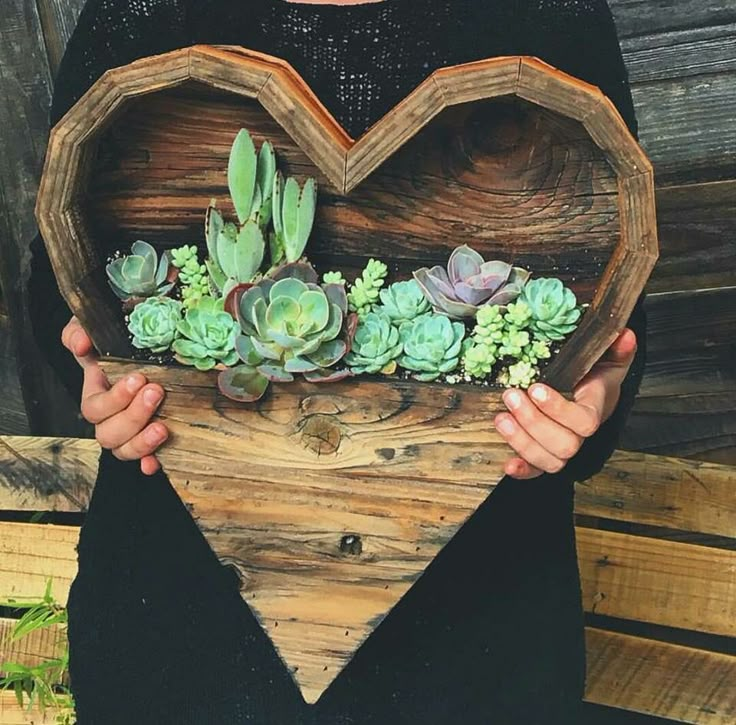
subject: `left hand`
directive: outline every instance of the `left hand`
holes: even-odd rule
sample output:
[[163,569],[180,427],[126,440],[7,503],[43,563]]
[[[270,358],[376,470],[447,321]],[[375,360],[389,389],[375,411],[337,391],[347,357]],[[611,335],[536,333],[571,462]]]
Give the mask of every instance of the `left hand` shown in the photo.
[[613,412],[619,400],[621,385],[633,361],[637,347],[636,334],[626,327],[602,357],[574,389],[572,402],[548,386],[534,383],[528,390],[510,389],[503,394],[504,401],[510,412],[497,415],[494,422],[498,431],[519,455],[506,461],[505,474],[520,479],[536,478],[546,472],[558,473],[579,450],[585,438],[590,437]]

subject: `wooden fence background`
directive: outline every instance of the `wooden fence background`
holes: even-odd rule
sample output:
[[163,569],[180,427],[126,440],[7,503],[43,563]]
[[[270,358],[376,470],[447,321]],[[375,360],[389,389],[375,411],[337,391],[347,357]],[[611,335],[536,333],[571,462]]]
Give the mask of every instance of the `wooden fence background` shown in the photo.
[[[650,453],[629,472],[637,475],[658,465],[660,455],[712,462],[727,481],[736,463],[736,155],[736,0],[609,0],[617,22],[632,85],[643,144],[655,166],[662,257],[648,287],[649,351],[645,380],[622,442],[622,449]],[[78,436],[90,433],[77,414],[78,402],[70,400],[41,358],[32,337],[28,313],[29,243],[36,231],[33,208],[48,132],[48,111],[56,69],[84,0],[2,0],[0,7],[0,385],[4,395],[0,407],[0,434]],[[676,525],[657,521],[658,529],[642,523],[617,523],[618,532],[705,545],[713,550],[714,562],[723,552],[736,549],[736,531],[724,535],[683,533]],[[594,722],[639,723],[656,721],[596,708]],[[736,655],[734,640],[719,639],[711,648]],[[591,622],[626,629],[592,613]],[[581,514],[579,522],[595,529],[597,522]],[[685,476],[685,460],[672,477]]]

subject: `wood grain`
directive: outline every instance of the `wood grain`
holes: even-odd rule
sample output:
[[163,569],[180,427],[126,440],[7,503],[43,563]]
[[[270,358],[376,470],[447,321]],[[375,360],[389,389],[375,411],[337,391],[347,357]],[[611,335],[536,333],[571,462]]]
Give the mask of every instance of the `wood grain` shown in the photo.
[[21,708],[18,704],[14,694],[9,691],[0,691],[0,725],[49,725],[57,723],[57,714],[53,709],[49,709],[44,713],[40,713],[35,707],[29,711],[25,708]]
[[[662,717],[673,721],[706,725],[729,725],[736,720],[736,657],[592,628],[586,628],[587,672],[585,700],[592,703]],[[622,712],[621,717],[624,723],[626,715]]]
[[[66,645],[66,629],[59,624],[34,631],[18,640],[14,641],[10,638],[17,621],[9,618],[0,618],[0,674],[2,670],[2,663],[9,663],[19,664],[31,667],[39,664],[45,661],[59,657],[60,653]],[[43,592],[40,592],[38,599],[43,598]]]

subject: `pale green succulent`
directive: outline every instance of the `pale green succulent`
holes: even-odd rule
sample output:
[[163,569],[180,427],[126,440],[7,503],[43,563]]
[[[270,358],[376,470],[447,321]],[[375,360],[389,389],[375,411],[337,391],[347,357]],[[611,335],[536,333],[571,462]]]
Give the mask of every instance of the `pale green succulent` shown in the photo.
[[297,373],[314,382],[337,380],[350,374],[347,369],[337,370],[332,368],[345,357],[354,328],[351,324],[353,316],[348,316],[347,301],[344,286],[337,284],[318,285],[316,272],[307,264],[285,265],[280,279],[263,279],[242,293],[237,303],[237,311],[242,333],[236,340],[236,350],[243,364],[230,373],[221,375],[219,383],[222,392],[233,399],[252,402],[263,395],[270,382],[290,382]]
[[272,196],[273,202],[273,222],[274,232],[270,241],[271,262],[274,266],[284,259],[288,263],[296,262],[302,257],[312,230],[316,211],[317,191],[315,178],[308,178],[302,188],[292,176],[284,180],[280,171],[274,175]]
[[244,225],[249,221],[255,222],[264,230],[272,216],[272,204],[273,184],[276,171],[276,160],[272,145],[266,140],[262,145],[258,155],[253,141],[247,129],[241,129],[233,142],[228,163],[228,182],[230,193],[240,225]]
[[489,376],[495,363],[497,362],[497,349],[495,345],[490,345],[483,343],[472,343],[465,349],[462,360],[464,371],[473,378],[484,378]]
[[233,288],[242,283],[250,283],[259,272],[265,252],[265,242],[263,233],[257,221],[250,219],[241,227],[225,222],[213,202],[206,212],[205,233],[209,255],[205,265],[215,293],[219,296],[226,297]]
[[506,387],[528,388],[534,381],[538,374],[538,369],[528,362],[521,361],[504,368],[498,375],[497,382]]
[[180,269],[184,267],[191,259],[197,260],[198,250],[196,245],[184,245],[181,247],[172,249],[170,252],[173,265]]
[[196,306],[187,310],[184,319],[178,323],[177,328],[180,337],[173,341],[172,348],[179,363],[193,366],[200,370],[209,370],[220,364],[231,367],[239,360],[235,348],[235,339],[239,331],[238,323],[223,308],[223,300],[216,300],[210,297],[203,297]]
[[156,354],[168,350],[178,334],[177,327],[182,315],[182,303],[169,297],[151,297],[137,304],[129,316],[128,328],[133,337],[132,342],[135,347],[141,349],[149,349]]
[[509,327],[504,331],[500,346],[498,349],[499,357],[513,357],[518,359],[522,356],[522,351],[526,346],[530,344],[530,336],[527,330],[519,330],[514,327]]
[[169,257],[165,251],[159,258],[153,246],[146,242],[140,240],[133,243],[131,250],[131,255],[120,257],[107,265],[106,270],[111,288],[120,299],[125,300],[166,295],[173,288],[173,284],[167,281],[169,269]]
[[190,309],[195,307],[200,304],[203,299],[211,297],[209,289],[201,286],[196,287],[185,287],[181,288],[182,301],[185,308]]
[[476,343],[481,343],[494,348],[501,344],[506,326],[500,306],[496,305],[487,305],[479,308],[476,314],[476,324],[473,329],[472,341]]
[[574,293],[563,285],[562,281],[556,278],[540,278],[528,282],[522,292],[520,299],[530,307],[532,315],[530,326],[537,336],[550,340],[557,341],[561,340],[575,330],[581,315],[581,311],[577,306],[577,301]]
[[197,258],[193,257],[188,260],[180,269],[179,275],[178,279],[183,286],[197,287],[201,287],[206,290],[208,287],[207,268],[204,264],[200,264]]
[[349,310],[356,312],[361,317],[371,311],[379,299],[379,293],[388,273],[388,268],[383,262],[370,258],[362,273],[351,287],[348,293]]
[[323,276],[323,283],[328,284],[341,284],[345,285],[346,281],[341,271],[328,271]]
[[443,314],[428,313],[401,325],[399,329],[404,351],[398,359],[399,365],[414,372],[414,376],[417,380],[428,381],[434,380],[444,373],[450,372],[458,366],[466,327],[460,322],[453,322]]
[[357,374],[368,373],[377,373],[384,370],[401,354],[403,347],[400,340],[398,328],[392,325],[392,319],[380,308],[373,312],[367,313],[359,323],[355,335],[351,351],[345,356],[345,361],[352,371]]
[[517,329],[524,329],[530,324],[532,316],[531,308],[523,301],[518,301],[508,305],[506,314],[504,316],[504,320],[511,326]]
[[551,358],[550,342],[543,340],[534,340],[523,349],[521,357],[521,361],[528,362],[536,366],[540,360]]
[[431,305],[417,282],[413,279],[394,283],[379,291],[381,303],[380,309],[386,314],[395,325],[399,325],[430,311]]

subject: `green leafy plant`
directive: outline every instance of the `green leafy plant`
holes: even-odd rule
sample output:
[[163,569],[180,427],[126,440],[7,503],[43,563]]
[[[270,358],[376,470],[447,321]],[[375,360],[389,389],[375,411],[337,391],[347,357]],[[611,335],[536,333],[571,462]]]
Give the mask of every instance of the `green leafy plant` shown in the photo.
[[9,599],[0,603],[3,607],[25,611],[7,637],[5,645],[20,642],[35,632],[56,626],[61,629],[57,656],[32,665],[15,662],[3,662],[1,666],[0,689],[12,689],[20,706],[30,711],[35,704],[42,714],[49,708],[56,709],[56,720],[59,725],[72,725],[76,722],[73,697],[65,682],[69,662],[68,641],[65,634],[67,623],[67,610],[57,602],[51,593],[52,583],[49,579],[42,599],[34,598],[29,600]]
[[380,309],[388,316],[393,324],[398,325],[412,320],[421,315],[430,311],[431,307],[429,300],[424,295],[420,286],[415,280],[409,280],[396,282],[379,291],[381,303]]
[[133,345],[140,349],[149,348],[153,353],[158,353],[168,350],[178,334],[178,325],[182,317],[182,302],[166,297],[153,297],[145,300],[136,305],[129,317],[128,328],[133,337]]
[[255,145],[247,129],[240,129],[231,148],[228,165],[228,186],[240,225],[244,225],[249,221],[254,221],[264,230],[272,216],[272,202],[273,184],[276,171],[276,159],[272,145],[266,140],[262,145],[260,151],[257,155]]
[[458,366],[466,327],[460,322],[452,322],[444,315],[428,313],[401,325],[399,329],[401,341],[403,345],[403,353],[398,359],[398,363],[407,370],[413,371],[413,377],[418,380],[427,381],[436,380],[441,374],[450,372]]
[[348,351],[355,329],[353,316],[348,315],[347,300],[343,284],[317,285],[318,275],[309,264],[293,264],[282,268],[277,279],[264,279],[243,292],[237,302],[237,313],[242,333],[236,340],[236,350],[243,364],[220,374],[219,385],[223,394],[236,400],[251,401],[259,399],[265,392],[270,382],[291,382],[298,373],[314,383],[338,380],[350,374],[347,369],[334,369]]
[[581,316],[581,311],[577,306],[577,301],[574,293],[557,278],[538,278],[528,283],[522,293],[521,300],[528,305],[531,311],[531,328],[539,338],[554,341],[559,341],[574,331]]
[[133,243],[131,250],[131,254],[114,260],[106,266],[106,270],[110,287],[121,300],[126,301],[132,298],[141,298],[168,294],[173,287],[173,283],[167,281],[169,269],[169,260],[168,255],[165,251],[159,259],[158,255],[154,247],[147,242],[139,240]]
[[362,317],[372,310],[379,298],[379,293],[384,284],[388,271],[387,265],[378,260],[370,259],[362,273],[351,286],[348,295],[349,309]]
[[271,261],[273,266],[284,260],[288,263],[297,262],[302,256],[312,230],[316,211],[317,189],[315,179],[309,177],[301,189],[296,179],[289,177],[284,183],[284,178],[280,171],[275,174],[273,181],[273,222],[274,232],[271,238]]
[[184,319],[178,323],[177,330],[180,336],[171,344],[176,360],[185,365],[189,365],[204,371],[212,369],[217,365],[230,366],[235,364],[238,358],[235,348],[235,339],[239,331],[238,323],[223,309],[223,301],[207,297],[202,299],[196,307],[187,310]]
[[506,387],[512,387],[527,388],[533,383],[537,376],[539,371],[530,362],[520,361],[503,369],[498,375],[497,382]]
[[378,308],[374,311],[368,313],[359,321],[351,349],[344,359],[354,374],[383,372],[389,374],[394,372],[396,368],[396,358],[404,351],[397,327],[393,325],[391,319],[382,308]]

